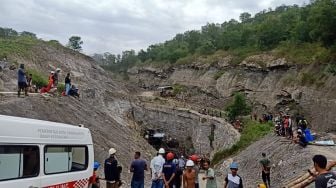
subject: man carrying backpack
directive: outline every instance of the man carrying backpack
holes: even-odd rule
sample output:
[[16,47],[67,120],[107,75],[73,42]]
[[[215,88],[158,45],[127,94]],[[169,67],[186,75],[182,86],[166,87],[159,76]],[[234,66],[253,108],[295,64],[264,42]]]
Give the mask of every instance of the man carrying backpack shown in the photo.
[[270,187],[270,171],[271,167],[270,163],[271,163],[269,159],[267,158],[266,157],[266,153],[262,153],[262,157],[264,157],[259,161],[261,165],[262,169],[262,179],[267,188]]

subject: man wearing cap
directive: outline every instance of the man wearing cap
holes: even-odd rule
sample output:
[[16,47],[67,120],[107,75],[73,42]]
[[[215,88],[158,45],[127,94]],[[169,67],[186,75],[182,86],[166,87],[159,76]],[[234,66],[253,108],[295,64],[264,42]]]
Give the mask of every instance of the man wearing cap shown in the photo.
[[115,156],[116,150],[113,148],[112,147],[109,151],[109,158],[105,160],[104,166],[104,170],[106,182],[106,188],[117,188],[118,186],[119,176],[118,163],[116,159],[115,160]]
[[230,164],[230,167],[231,173],[228,174],[225,179],[224,188],[243,188],[242,178],[237,174],[238,168],[238,164],[235,162],[234,162]]
[[160,148],[157,156],[152,159],[151,162],[150,166],[152,178],[152,184],[151,188],[163,188],[164,184],[163,176],[162,172],[164,163],[165,163],[165,160],[163,156],[165,154],[165,150],[162,148]]
[[262,159],[258,162],[261,164],[262,174],[262,179],[265,185],[268,185],[265,187],[270,187],[270,175],[271,165],[271,161],[266,157],[266,153],[263,152],[262,155]]

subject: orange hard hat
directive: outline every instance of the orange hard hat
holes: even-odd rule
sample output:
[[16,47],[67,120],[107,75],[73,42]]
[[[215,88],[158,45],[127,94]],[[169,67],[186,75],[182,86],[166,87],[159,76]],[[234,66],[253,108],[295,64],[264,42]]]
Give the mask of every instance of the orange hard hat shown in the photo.
[[196,161],[200,158],[198,156],[194,154],[194,155],[191,156],[190,159],[195,162],[198,162]]
[[168,161],[174,159],[174,154],[170,152],[166,155],[166,158]]

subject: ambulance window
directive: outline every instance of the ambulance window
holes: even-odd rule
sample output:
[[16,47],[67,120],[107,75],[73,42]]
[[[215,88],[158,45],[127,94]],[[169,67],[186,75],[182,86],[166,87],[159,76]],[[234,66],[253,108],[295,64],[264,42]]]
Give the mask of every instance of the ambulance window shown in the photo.
[[85,146],[46,146],[45,149],[45,174],[65,173],[66,172],[77,171],[86,170],[88,165],[88,154],[87,147]]
[[38,146],[28,146],[4,145],[0,145],[0,181],[4,180],[21,178],[34,177],[38,176],[39,172],[39,150]]

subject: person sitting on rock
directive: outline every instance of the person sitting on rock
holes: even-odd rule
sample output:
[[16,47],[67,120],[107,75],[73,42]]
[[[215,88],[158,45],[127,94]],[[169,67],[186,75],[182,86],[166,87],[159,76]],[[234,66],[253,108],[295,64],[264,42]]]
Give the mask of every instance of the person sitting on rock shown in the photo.
[[75,97],[79,97],[80,96],[78,92],[78,87],[77,89],[75,85],[72,85],[70,91],[69,90],[69,95]]
[[297,136],[295,140],[294,138],[294,142],[297,143],[303,147],[306,147],[308,143],[304,134],[300,128],[297,133]]
[[49,91],[53,88],[54,80],[54,73],[56,72],[52,71],[51,70],[48,80],[48,85],[44,87],[42,87],[40,93],[44,93],[51,92]]

